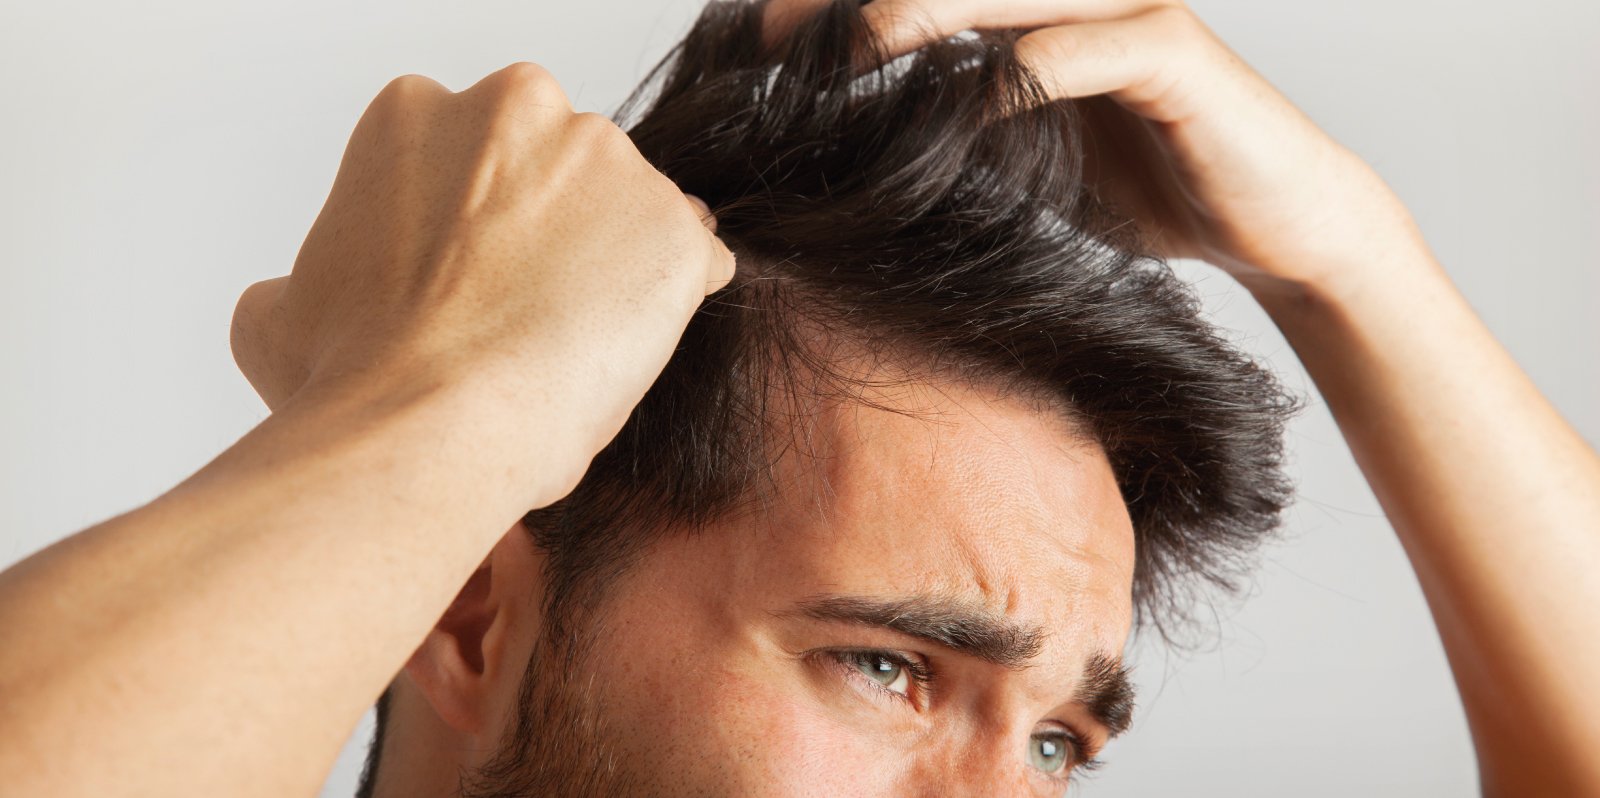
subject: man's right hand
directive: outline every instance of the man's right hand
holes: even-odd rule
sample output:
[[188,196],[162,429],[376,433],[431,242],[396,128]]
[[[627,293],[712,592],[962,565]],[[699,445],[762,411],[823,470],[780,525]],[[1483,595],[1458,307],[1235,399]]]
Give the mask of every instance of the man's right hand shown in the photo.
[[[574,484],[592,455],[612,437],[666,362],[690,316],[703,297],[732,278],[733,257],[711,232],[708,212],[650,166],[616,125],[597,115],[576,113],[548,71],[517,63],[456,94],[418,75],[395,79],[370,105],[351,137],[334,186],[288,277],[256,283],[241,298],[234,318],[233,347],[238,365],[271,409],[295,398],[354,392],[379,401],[447,384],[492,393],[503,416],[491,421],[512,436],[529,421],[555,419],[578,437],[542,448],[542,467],[558,466]],[[558,497],[529,496],[529,507]]]
[[331,193],[288,278],[257,284],[240,301],[232,334],[236,359],[274,414],[191,478],[149,504],[63,540],[0,574],[0,793],[55,796],[273,796],[314,794],[351,729],[422,640],[488,552],[526,512],[568,492],[663,368],[700,299],[732,277],[732,257],[711,233],[709,216],[646,163],[619,129],[599,116],[575,113],[550,76],[538,67],[517,64],[456,95],[423,78],[401,78],[382,92],[355,129]]

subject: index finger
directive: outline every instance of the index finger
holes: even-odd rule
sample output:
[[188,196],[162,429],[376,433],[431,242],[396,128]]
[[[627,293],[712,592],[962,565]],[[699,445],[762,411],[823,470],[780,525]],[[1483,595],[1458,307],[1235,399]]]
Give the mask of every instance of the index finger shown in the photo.
[[[1110,20],[1136,15],[1158,7],[1182,5],[1181,0],[874,0],[862,7],[862,15],[877,35],[888,56],[894,58],[967,30],[1041,27]],[[763,21],[764,37],[769,46],[790,32],[795,27],[830,4],[834,0],[773,0],[766,8]]]

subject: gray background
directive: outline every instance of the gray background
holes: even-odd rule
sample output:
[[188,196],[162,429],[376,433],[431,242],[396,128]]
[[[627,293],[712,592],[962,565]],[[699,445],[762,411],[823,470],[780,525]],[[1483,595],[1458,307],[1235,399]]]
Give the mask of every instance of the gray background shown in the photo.
[[[79,528],[147,501],[207,461],[266,414],[232,364],[226,341],[230,309],[247,283],[285,273],[330,184],[349,130],[369,99],[393,76],[417,71],[457,89],[512,61],[532,60],[551,68],[581,109],[608,111],[684,29],[699,0],[617,0],[435,3],[284,0],[273,3],[7,1],[0,44],[0,566]],[[1195,0],[1194,7],[1220,34],[1330,131],[1374,164],[1408,202],[1464,292],[1524,367],[1591,443],[1600,439],[1600,185],[1600,4],[1587,0],[1506,3],[1345,0]],[[1247,605],[1219,608],[1215,645],[1183,656],[1142,645],[1137,660],[1143,698],[1134,733],[1109,750],[1110,767],[1086,781],[1086,795],[1305,796],[1467,796],[1477,789],[1469,739],[1440,647],[1404,556],[1316,398],[1291,432],[1301,496],[1284,543],[1271,549]],[[1183,263],[1223,323],[1306,393],[1310,386],[1281,338],[1245,295],[1207,268]],[[348,795],[360,758],[352,745],[323,794]]]

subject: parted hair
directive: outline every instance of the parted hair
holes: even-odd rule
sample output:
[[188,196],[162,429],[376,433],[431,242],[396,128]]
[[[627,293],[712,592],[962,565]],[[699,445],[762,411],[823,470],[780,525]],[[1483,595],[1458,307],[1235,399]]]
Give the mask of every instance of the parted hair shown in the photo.
[[799,423],[811,400],[847,401],[858,378],[831,366],[837,346],[817,345],[817,337],[885,358],[932,379],[960,379],[1030,396],[1071,416],[1105,448],[1136,531],[1135,605],[1141,622],[1170,632],[1209,588],[1233,589],[1259,543],[1275,529],[1291,494],[1283,472],[1282,431],[1294,403],[1259,364],[1231,345],[1202,316],[1196,295],[1161,262],[1143,251],[1135,227],[1098,201],[1084,179],[1078,115],[1071,101],[1049,101],[1013,50],[1018,31],[953,37],[892,61],[886,58],[862,18],[859,0],[835,1],[774,46],[762,43],[762,2],[714,2],[626,104],[620,116],[637,148],[660,171],[713,208],[720,236],[738,258],[737,277],[698,311],[662,375],[569,497],[528,515],[525,523],[550,555],[548,609],[558,619],[587,604],[656,535],[682,531],[738,510],[768,488],[772,465],[791,438],[779,428]]

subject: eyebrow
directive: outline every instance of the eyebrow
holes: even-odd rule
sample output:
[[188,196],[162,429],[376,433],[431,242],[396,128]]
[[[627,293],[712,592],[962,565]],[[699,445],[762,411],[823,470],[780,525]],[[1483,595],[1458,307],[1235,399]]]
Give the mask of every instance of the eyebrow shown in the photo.
[[1100,652],[1091,656],[1085,668],[1084,679],[1074,696],[1074,701],[1085,706],[1093,718],[1107,729],[1111,737],[1118,736],[1127,730],[1131,723],[1135,699],[1135,689],[1129,677],[1129,670],[1118,656]]
[[883,598],[852,596],[827,596],[804,600],[798,604],[800,614],[814,619],[885,628],[929,641],[963,654],[1012,669],[1024,668],[1042,649],[1045,634],[1041,629],[1011,620],[971,603],[954,599],[930,597]]
[[[908,597],[820,596],[798,602],[798,614],[818,620],[884,628],[937,644],[957,652],[1012,669],[1025,668],[1041,651],[1047,634],[1039,627],[1009,619],[978,605],[956,599],[937,597]],[[1118,656],[1101,652],[1092,655],[1084,668],[1084,678],[1072,699],[1086,707],[1092,717],[1114,737],[1126,731],[1131,722],[1135,691],[1126,668]]]

